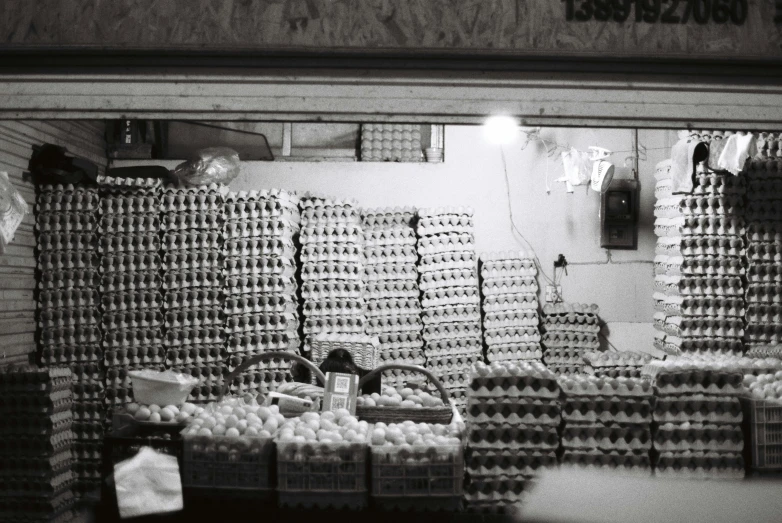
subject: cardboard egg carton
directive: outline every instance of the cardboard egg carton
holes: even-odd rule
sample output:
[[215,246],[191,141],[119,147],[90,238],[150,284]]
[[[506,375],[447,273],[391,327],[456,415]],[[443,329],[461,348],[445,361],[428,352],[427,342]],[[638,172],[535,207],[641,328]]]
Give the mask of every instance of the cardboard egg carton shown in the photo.
[[492,362],[516,361],[523,360],[541,360],[543,353],[538,344],[521,345],[513,343],[504,345],[491,345],[487,348],[486,353],[488,360]]
[[765,221],[761,222],[751,222],[747,224],[747,239],[751,242],[772,242],[777,243],[782,242],[782,224],[777,221]]
[[600,349],[600,343],[597,335],[593,334],[566,332],[547,332],[542,335],[540,340],[546,348],[577,348],[595,350]]
[[[276,199],[268,199],[266,200],[260,200],[243,202],[227,201],[224,206],[223,211],[226,220],[239,222],[237,221],[251,222],[259,220],[263,221],[280,220],[285,220],[291,223],[294,229],[298,230],[302,221],[305,217],[299,210],[297,205],[288,205]],[[313,214],[311,209],[310,212],[306,217],[311,219]]]
[[480,304],[480,298],[476,288],[472,287],[467,287],[463,288],[449,288],[446,293],[443,289],[435,291],[425,291],[421,300],[421,305],[424,310],[431,307],[457,306],[461,305],[466,306],[476,306]]
[[449,216],[457,216],[472,217],[474,214],[474,209],[470,207],[458,206],[448,206],[444,207],[420,208],[418,210],[418,216],[419,220]]
[[157,215],[102,215],[97,228],[98,232],[103,235],[109,234],[124,235],[144,233],[155,233],[161,229],[161,224]]
[[570,364],[564,363],[564,364],[549,362],[548,365],[552,372],[561,377],[567,377],[578,376],[586,373],[586,367],[583,363],[577,364]]
[[746,356],[753,358],[775,358],[782,359],[782,346],[776,345],[772,345],[760,344],[752,347],[752,349],[747,351]]
[[242,191],[225,191],[224,196],[225,202],[234,202],[238,203],[245,202],[273,202],[291,209],[298,206],[301,198],[296,193],[287,191],[282,189],[273,189]]
[[99,259],[98,254],[94,251],[49,251],[39,253],[37,261],[38,268],[43,272],[70,270],[77,270],[94,269],[98,267],[99,263]]
[[96,188],[67,186],[39,185],[40,192],[36,197],[36,211],[39,213],[65,213],[80,212],[93,213],[99,211],[100,201],[100,197]]
[[0,457],[22,455],[54,455],[68,449],[72,444],[74,437],[74,433],[68,429],[63,431],[51,434],[35,435],[29,434],[22,438],[15,435],[9,436],[0,436]]
[[485,313],[496,313],[512,311],[537,312],[538,308],[538,301],[536,296],[524,294],[505,294],[499,295],[484,296],[483,305],[483,309]]
[[99,267],[102,273],[117,273],[134,272],[132,273],[159,271],[162,267],[162,263],[160,257],[155,253],[153,254],[104,254],[101,259],[101,263]]
[[652,361],[655,358],[650,354],[642,352],[628,351],[600,352],[595,351],[590,352],[585,352],[582,356],[585,362],[589,363],[593,367],[609,367],[632,366],[642,366]]
[[416,209],[413,207],[386,207],[382,208],[365,208],[361,209],[362,219],[365,225],[381,227],[398,226],[412,226],[412,222],[416,217]]
[[100,213],[104,215],[137,215],[152,214],[157,215],[160,210],[160,197],[156,194],[117,194],[107,193],[100,196]]
[[779,263],[782,259],[782,244],[775,242],[750,242],[746,250],[746,255],[750,265],[761,263]]
[[132,390],[124,388],[118,389],[107,389],[101,393],[100,397],[93,401],[102,401],[105,407],[110,410],[120,408],[129,403],[133,402],[133,395]]
[[653,214],[656,218],[672,218],[680,216],[683,214],[680,209],[684,198],[684,195],[672,195],[672,196],[660,199],[655,202]]
[[612,396],[582,396],[568,397],[562,400],[562,417],[566,424],[575,425],[605,424],[610,425],[644,425],[648,426],[652,421],[652,399],[651,395],[645,398]]
[[158,310],[150,310],[116,311],[107,311],[103,313],[101,320],[102,327],[106,331],[117,330],[157,328],[161,327],[164,322],[163,314]]
[[123,188],[146,189],[154,189],[162,186],[162,179],[154,177],[136,177],[114,176],[103,174],[98,174],[96,181],[101,188]]
[[314,335],[308,336],[305,341],[305,351],[310,353],[310,359],[317,365],[324,361],[331,351],[337,349],[344,349],[351,353],[355,364],[363,368],[371,369],[376,366],[379,342],[377,337],[365,335],[360,332],[355,334],[332,330],[330,331],[322,331]]
[[506,425],[510,426],[525,425],[544,425],[559,426],[561,419],[561,409],[559,403],[555,400],[527,399],[516,399],[512,401],[505,401],[499,402],[494,399],[489,400],[481,398],[468,398],[466,411],[468,422],[472,425]]
[[18,497],[23,500],[27,498],[43,497],[44,498],[56,496],[61,493],[70,492],[74,484],[75,478],[71,470],[66,470],[45,480],[31,480],[30,478],[10,477],[0,477],[0,490],[4,497]]
[[559,379],[558,383],[566,397],[612,397],[635,398],[650,398],[652,394],[652,383],[647,379],[621,378],[607,379],[586,375],[580,375]]
[[[196,232],[192,231],[175,233],[170,232],[163,234],[162,250],[166,252],[185,251],[207,251],[212,250],[219,251],[223,251],[223,236],[222,232],[213,231],[207,232]],[[226,253],[228,256],[241,254],[235,254],[229,249]]]
[[416,298],[395,298],[374,299],[368,300],[365,304],[367,317],[383,317],[397,315],[403,315],[416,314],[420,315],[421,308],[420,301]]
[[[264,361],[252,366],[241,374],[250,374],[262,372],[276,372],[278,371],[289,372],[292,366],[291,361],[280,358]],[[263,354],[263,350],[255,352],[238,353],[225,357],[225,366],[228,372],[232,372],[238,367],[246,361],[258,355]]]
[[749,265],[746,276],[749,281],[753,283],[771,283],[782,284],[782,267],[776,264],[770,263],[757,263]]
[[85,361],[98,361],[101,357],[101,349],[99,343],[89,345],[70,345],[48,346],[39,347],[39,358],[42,365],[62,365],[70,362]]
[[453,270],[434,272],[422,272],[420,276],[420,288],[425,291],[448,287],[455,287],[478,286],[478,281],[474,269],[455,269]]
[[51,309],[43,308],[39,310],[39,315],[38,326],[42,329],[49,329],[82,326],[94,326],[100,324],[100,313],[96,307],[87,307],[85,308]]
[[514,477],[500,476],[502,477],[484,478],[472,478],[465,488],[464,497],[468,505],[478,504],[480,506],[486,506],[487,504],[498,505],[521,504],[529,487],[527,479],[520,477]]
[[88,233],[95,232],[98,227],[93,213],[77,212],[48,212],[36,214],[35,228],[38,233]]
[[31,417],[45,417],[52,416],[59,413],[65,413],[70,412],[73,406],[74,395],[71,389],[73,383],[69,383],[68,388],[64,390],[42,391],[32,391],[28,390],[20,391],[4,391],[3,396],[2,409],[3,413],[10,415],[15,414]]
[[[454,399],[462,397],[461,391],[465,391],[469,383],[468,378],[462,373],[470,367],[455,367],[449,370],[432,368],[427,360],[427,366],[440,380],[443,386]],[[459,391],[459,394],[455,395],[450,392],[454,390]],[[456,404],[462,407],[464,406],[463,402],[459,401]]]
[[153,310],[158,310],[163,307],[163,297],[159,292],[151,290],[127,290],[129,291],[114,292],[107,291],[102,293],[101,300],[104,310],[115,312],[123,312]]
[[746,331],[745,342],[755,344],[762,343],[779,343],[782,339],[782,325],[752,324],[748,324]]
[[339,198],[321,193],[313,192],[307,192],[302,195],[299,195],[302,212],[306,209],[311,208],[338,208],[342,207],[347,208],[358,208],[358,203],[355,199],[349,198]]
[[223,322],[215,321],[214,325],[218,325],[223,324],[224,330],[226,334],[249,332],[269,332],[286,331],[294,333],[298,331],[299,321],[298,315],[294,313],[253,313],[242,315],[234,315],[226,317]]
[[350,244],[335,245],[328,248],[322,245],[311,244],[302,247],[300,251],[300,259],[303,264],[314,264],[332,262],[366,264],[367,261],[364,255],[364,250],[361,246]]
[[467,251],[474,251],[474,238],[473,234],[461,233],[450,233],[440,235],[420,238],[418,244],[418,252],[421,257],[432,256],[432,259],[436,259],[433,255],[452,253]]
[[112,234],[100,236],[98,252],[102,255],[107,255],[111,253],[152,254],[157,254],[161,246],[160,239],[157,233],[123,234]]
[[[383,364],[400,364],[407,365],[424,366],[426,360],[423,356],[412,358],[406,358],[394,357],[385,353],[381,350],[379,361]],[[387,372],[384,370],[383,377],[383,383],[389,382],[390,383],[403,384],[411,378],[415,378],[415,373],[410,372],[408,373],[399,372],[400,376],[396,376],[391,370]]]
[[664,179],[656,181],[654,194],[656,199],[659,200],[669,198],[673,196],[672,189],[672,180],[668,179]]
[[585,364],[582,356],[585,351],[583,349],[571,348],[554,348],[545,350],[544,358],[546,365],[563,365],[580,366]]
[[[276,238],[272,239],[264,238],[254,238],[250,239],[226,239],[222,247],[222,253],[227,258],[231,258],[242,257],[246,258],[253,257],[280,257],[289,259],[293,259],[296,249],[292,241],[286,239]],[[306,251],[310,247],[303,247],[302,252]],[[209,250],[207,249],[189,249],[192,250]]]
[[701,318],[695,317],[667,316],[665,319],[664,330],[669,334],[683,338],[696,338],[700,337],[721,338],[741,338],[744,334],[744,320],[739,318],[711,317]]
[[[391,250],[390,246],[380,248],[374,247],[364,249],[365,257],[361,258],[367,265],[386,264],[393,264],[397,265],[410,264],[417,264],[419,258],[416,249],[407,245],[405,249],[395,249]],[[416,267],[420,271],[421,267]]]
[[71,449],[66,449],[56,454],[40,456],[20,455],[11,455],[0,457],[0,477],[7,478],[24,478],[34,481],[47,482],[58,476],[64,472],[69,472],[73,462],[74,454]]
[[300,230],[300,240],[303,245],[314,244],[347,244],[364,245],[363,227],[358,223],[347,223],[345,224],[329,222],[325,224],[320,224],[313,226],[303,226]]
[[407,226],[362,226],[365,241],[367,246],[400,245],[414,245],[417,243],[415,230],[411,227]]
[[222,228],[218,223],[215,229],[224,231],[226,238],[239,239],[262,238],[267,239],[274,238],[278,238],[284,241],[292,241],[298,229],[291,223],[285,220],[275,220],[271,221],[250,222],[238,221],[228,221]]
[[495,329],[485,332],[484,339],[488,345],[507,345],[513,343],[525,345],[534,344],[541,342],[541,336],[538,331],[534,328],[524,330],[520,330],[514,327],[509,328]]
[[125,367],[135,369],[150,367],[161,367],[165,362],[166,349],[159,345],[151,345],[149,346],[143,346],[113,349],[108,349],[103,352],[103,363],[106,368],[119,367]]
[[746,220],[751,221],[755,221],[778,220],[780,211],[782,207],[782,202],[779,200],[773,199],[775,200],[749,200],[744,215]]
[[[220,288],[232,281],[236,281],[229,278],[223,278],[222,273],[202,269],[200,270],[179,270],[175,268],[170,268],[164,275],[162,279],[162,288],[167,291],[200,288]],[[240,284],[246,280],[242,277],[237,278]]]
[[163,339],[160,327],[152,327],[148,328],[142,328],[122,330],[110,331],[105,332],[103,338],[103,345],[104,349],[114,349],[134,347],[138,347],[146,345],[159,345],[163,343]]
[[674,256],[702,256],[739,257],[750,254],[745,248],[742,238],[730,237],[710,236],[688,237],[675,236],[657,239],[656,254],[664,254]]
[[[341,282],[340,281],[324,283],[306,282],[301,285],[301,296],[305,301],[349,299],[358,299],[365,298],[365,290],[362,283],[356,281],[348,282]],[[291,292],[296,288],[291,287]],[[371,298],[367,294],[366,299]]]
[[340,299],[335,299],[312,301],[305,302],[303,310],[304,314],[309,317],[329,316],[350,315],[363,315],[366,307],[366,302],[360,298],[342,298]]
[[450,260],[439,262],[423,263],[416,267],[419,272],[423,274],[434,273],[445,273],[451,271],[467,271],[465,270],[474,271],[475,269],[475,260]]
[[386,351],[401,350],[408,350],[419,349],[423,347],[424,342],[419,331],[409,331],[407,332],[388,332],[379,334],[378,337],[381,348]]
[[650,363],[643,367],[643,374],[651,378],[658,395],[697,394],[724,395],[739,395],[743,389],[743,374],[726,364],[716,363],[706,363],[681,359],[662,362],[658,361]]
[[[597,316],[599,313],[599,307],[595,304],[563,303],[544,304],[543,311],[544,315],[547,317],[558,315],[564,315],[569,317],[567,318],[575,318],[575,321],[580,321],[577,315]],[[574,314],[577,316],[568,316]]]
[[424,340],[428,342],[438,340],[437,341],[460,338],[481,340],[481,329],[480,322],[460,322],[458,323],[445,323],[425,325],[423,331]]
[[739,297],[698,297],[666,296],[664,301],[662,310],[668,315],[691,317],[725,317],[730,318],[743,317],[745,313],[745,303],[743,299]]
[[[175,367],[200,366],[221,363],[227,359],[227,353],[224,345],[214,345],[210,346],[201,346],[195,347],[163,350],[165,364],[167,368]],[[150,361],[150,365],[160,363],[157,361]],[[159,360],[157,353],[154,359]]]
[[291,374],[285,371],[256,371],[243,374],[237,377],[230,383],[229,388],[230,392],[235,395],[260,393],[265,395],[272,391],[278,390],[282,385],[293,381]]
[[94,233],[39,233],[37,241],[37,247],[39,251],[96,251],[98,248],[98,235]]
[[341,315],[332,317],[321,317],[307,318],[302,322],[303,326],[303,333],[306,335],[316,334],[326,332],[336,332],[348,334],[361,334],[365,332],[365,327],[366,319],[362,316],[358,315],[350,317]]
[[353,207],[335,206],[337,207],[311,207],[300,210],[300,222],[302,227],[312,226],[341,225],[358,225],[363,224],[361,219],[360,212],[357,208]]
[[422,331],[422,324],[419,316],[410,315],[406,316],[400,316],[381,318],[374,318],[366,320],[365,332],[369,335],[377,335],[388,332],[413,332],[418,333]]
[[[239,276],[227,276],[224,280],[224,285],[221,285],[219,277],[214,277],[213,283],[210,287],[216,290],[222,287],[225,293],[229,297],[233,297],[243,295],[261,295],[259,294],[294,296],[297,288],[296,280],[293,277],[272,275],[248,275],[244,274]],[[313,284],[306,284],[302,286],[302,294],[305,298],[305,293]]]
[[165,321],[167,328],[203,327],[216,326],[223,326],[234,325],[236,316],[226,318],[221,308],[217,307],[210,308],[185,308],[169,310],[165,313]]
[[100,329],[98,325],[75,325],[77,326],[59,327],[41,329],[39,341],[42,346],[47,346],[51,347],[61,345],[86,345],[99,343],[101,339]]
[[480,255],[482,266],[488,270],[510,270],[523,271],[536,270],[534,259],[531,256],[532,253],[524,250],[518,251],[486,252]]
[[421,253],[419,248],[420,260],[419,271],[423,272],[427,272],[429,266],[436,266],[452,262],[468,264],[467,268],[475,268],[476,264],[476,258],[474,250],[458,250],[443,252]]
[[747,285],[745,298],[748,305],[753,304],[778,304],[782,302],[782,284],[774,283],[756,283],[752,282]]
[[[469,370],[475,363],[484,361],[481,353],[477,352],[469,354],[447,356],[443,355],[437,356],[429,356],[427,359],[427,367],[437,370],[441,374],[446,374],[453,371],[467,369],[465,376],[459,378],[469,379]],[[461,386],[466,386],[466,384]]]
[[[224,342],[225,338],[224,330],[221,326],[214,325],[207,327],[190,327],[168,328],[165,337],[165,342],[167,346],[174,348],[196,345],[209,345],[218,344]],[[155,343],[157,338],[151,342]]]
[[652,435],[649,425],[608,426],[594,425],[589,426],[575,425],[566,423],[562,432],[562,447],[568,450],[573,449],[587,450],[598,449],[603,451],[648,452],[652,447]]
[[655,468],[655,476],[660,477],[695,479],[742,479],[745,475],[745,465],[741,453],[729,453],[699,450],[691,450],[683,452],[660,452]]
[[651,462],[648,451],[627,451],[611,450],[607,451],[599,449],[590,450],[584,449],[566,449],[563,454],[561,463],[565,465],[599,469],[606,469],[614,471],[620,470],[626,472],[636,472],[648,474],[651,472]]
[[417,282],[413,280],[399,280],[397,281],[382,281],[366,282],[365,287],[361,295],[367,301],[375,300],[394,299],[413,299],[419,296],[420,293]]
[[658,426],[654,439],[654,446],[660,452],[678,452],[690,450],[709,452],[734,453],[742,453],[744,446],[743,433],[740,425],[725,425],[694,423],[675,424],[670,422]]
[[428,325],[441,323],[476,322],[480,322],[481,317],[479,309],[477,305],[448,305],[433,307],[427,307],[422,312],[423,322]]
[[392,161],[415,162],[421,161],[421,126],[412,124],[361,124],[361,161]]
[[484,296],[504,294],[526,294],[537,295],[538,289],[537,283],[534,279],[530,279],[526,277],[510,277],[500,280],[484,280],[482,288]]
[[679,424],[687,422],[699,424],[728,425],[740,426],[743,419],[741,403],[737,397],[696,394],[696,395],[661,397],[657,399],[653,413],[655,422],[662,424],[670,423]]
[[538,469],[557,466],[557,457],[555,452],[549,451],[534,451],[516,452],[509,450],[483,450],[468,448],[465,455],[465,467],[470,479],[477,478],[504,477],[515,478],[528,478],[536,474]]
[[740,217],[707,216],[689,217],[680,216],[671,218],[657,218],[655,221],[655,234],[658,236],[680,236],[684,237],[701,236],[740,237],[745,234],[744,220]]
[[665,292],[671,296],[724,296],[733,297],[742,296],[744,292],[742,278],[737,276],[728,276],[724,277],[710,276],[691,276],[682,275],[678,276],[655,276],[656,288]]
[[365,276],[368,281],[385,281],[406,280],[417,281],[418,271],[415,264],[365,264]]
[[[276,294],[240,294],[238,295],[230,295],[225,298],[223,312],[226,316],[259,313],[295,314],[298,310],[298,301],[294,295]],[[201,308],[197,306],[193,308]]]
[[594,315],[586,315],[574,313],[559,315],[547,315],[543,316],[542,321],[543,325],[547,332],[597,334],[600,329],[600,320],[598,316]]
[[727,277],[728,276],[743,276],[745,272],[745,267],[740,258],[719,258],[708,256],[689,256],[687,257],[671,257],[668,261],[668,275],[680,275]]
[[236,223],[232,222],[224,223],[224,218],[221,212],[170,212],[161,215],[160,220],[160,229],[164,232],[177,232],[190,230],[207,231],[225,231],[229,237],[233,237],[242,236],[236,234]]
[[[7,394],[33,394],[43,397],[49,394],[70,390],[71,381],[73,376],[69,368],[41,368],[28,364],[5,366],[0,369],[0,393]],[[6,403],[2,402],[0,408],[4,412],[11,412],[18,406],[13,402]]]
[[70,290],[71,289],[45,290],[40,291],[38,297],[38,302],[41,310],[48,309],[64,309],[87,308],[94,308],[98,306],[99,302],[99,295],[96,289],[85,288]]
[[225,345],[229,353],[241,353],[251,351],[269,350],[282,351],[289,351],[298,353],[300,344],[299,334],[285,331],[279,331],[277,332],[263,332],[239,333],[231,334],[226,337]]
[[[101,461],[103,448],[102,442],[86,441],[77,441],[79,440],[73,442],[72,453],[74,460],[81,461]],[[100,408],[102,413],[104,409],[103,404],[97,404]]]
[[470,448],[492,450],[512,449],[517,450],[525,449],[534,450],[554,450],[559,447],[559,438],[556,426],[532,425],[521,425],[517,426],[493,425],[489,424],[482,426],[469,426],[468,444]]
[[339,280],[344,281],[360,281],[364,279],[365,275],[363,265],[358,263],[341,262],[331,263],[307,263],[302,266],[301,274],[301,278],[305,283],[309,281]]
[[778,200],[782,199],[782,181],[778,178],[769,178],[763,179],[753,178],[748,180],[747,187],[747,200]]
[[471,234],[474,230],[474,225],[472,216],[462,215],[442,215],[419,218],[416,231],[421,238],[426,237],[456,233],[467,234]]
[[417,361],[425,359],[425,356],[422,347],[406,348],[389,348],[380,343],[379,346],[381,358],[387,360],[405,360],[410,361],[415,360]]
[[540,322],[537,312],[530,309],[517,311],[502,311],[485,313],[484,318],[484,326],[486,330],[507,327],[532,328],[537,328]]
[[681,200],[679,207],[680,213],[686,216],[711,215],[720,215],[725,216],[734,215],[741,216],[744,211],[743,195],[739,194],[724,194],[726,195],[694,196],[689,196],[685,195]]
[[[236,269],[237,263],[236,259],[223,260],[221,254],[217,251],[177,251],[166,253],[162,260],[164,267],[168,270],[185,271],[190,270],[194,271],[199,270],[214,270],[223,271],[224,267],[228,267],[225,272],[229,273]],[[241,260],[242,268],[246,264],[250,263],[255,260]],[[240,273],[243,271],[236,271]]]
[[737,339],[723,338],[683,338],[667,335],[664,341],[663,349],[667,354],[678,355],[685,353],[690,354],[708,353],[711,352],[717,354],[739,354],[743,353],[744,349],[742,341]]

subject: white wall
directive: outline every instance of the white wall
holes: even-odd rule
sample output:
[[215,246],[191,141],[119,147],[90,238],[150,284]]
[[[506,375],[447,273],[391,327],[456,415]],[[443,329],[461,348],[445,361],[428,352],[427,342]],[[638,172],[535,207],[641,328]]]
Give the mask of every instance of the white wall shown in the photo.
[[[638,142],[648,150],[640,163],[641,207],[638,251],[605,251],[599,244],[599,196],[578,186],[575,193],[566,195],[564,185],[552,181],[563,173],[558,157],[548,161],[548,177],[551,193],[546,192],[547,155],[543,145],[532,143],[522,150],[523,137],[504,148],[510,185],[510,198],[517,226],[535,249],[547,274],[551,277],[552,263],[560,252],[569,260],[568,274],[561,279],[565,301],[597,303],[601,310],[601,316],[609,325],[606,331],[612,343],[621,350],[649,350],[652,342],[652,295],[654,246],[653,217],[654,189],[654,164],[668,156],[673,134],[666,131],[639,131]],[[409,206],[424,207],[454,205],[472,206],[475,210],[476,247],[479,252],[516,249],[520,246],[511,232],[506,187],[500,147],[486,142],[479,126],[446,126],[446,161],[440,164],[342,163],[307,163],[285,162],[249,163],[231,186],[234,191],[273,187],[301,191],[314,191],[357,199],[364,207]],[[618,178],[631,176],[630,168],[622,166],[625,157],[632,154],[635,137],[633,130],[548,128],[541,131],[544,138],[585,150],[592,144],[625,153],[614,154]]]

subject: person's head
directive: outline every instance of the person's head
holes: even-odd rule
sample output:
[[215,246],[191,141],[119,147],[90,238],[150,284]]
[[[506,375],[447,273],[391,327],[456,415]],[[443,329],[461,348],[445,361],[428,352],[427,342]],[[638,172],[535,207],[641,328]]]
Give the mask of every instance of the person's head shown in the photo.
[[326,359],[320,364],[320,369],[324,374],[328,372],[333,372],[354,374],[358,374],[361,372],[354,362],[351,353],[344,349],[335,349],[330,351]]

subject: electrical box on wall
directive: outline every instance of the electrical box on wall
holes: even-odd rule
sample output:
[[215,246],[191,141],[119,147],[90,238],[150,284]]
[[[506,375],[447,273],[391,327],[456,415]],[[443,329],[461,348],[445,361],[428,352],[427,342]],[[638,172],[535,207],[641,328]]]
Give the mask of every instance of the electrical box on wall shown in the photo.
[[601,244],[602,248],[619,249],[637,249],[639,193],[639,183],[634,180],[613,180],[610,186],[601,196],[600,220],[601,224]]

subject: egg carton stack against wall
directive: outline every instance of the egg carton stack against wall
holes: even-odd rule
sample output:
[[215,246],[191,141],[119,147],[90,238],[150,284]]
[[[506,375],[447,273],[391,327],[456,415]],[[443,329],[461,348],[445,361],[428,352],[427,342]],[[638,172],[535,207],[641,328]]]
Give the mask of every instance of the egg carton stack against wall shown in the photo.
[[605,378],[630,377],[636,378],[641,377],[641,370],[643,366],[651,362],[653,359],[652,355],[643,352],[627,351],[614,351],[608,352],[592,351],[584,353],[583,358],[585,365],[583,373]]
[[750,161],[746,172],[747,188],[746,230],[748,266],[747,271],[745,342],[748,350],[770,344],[774,345],[782,343],[782,135],[775,133],[760,133],[758,139],[758,155]]
[[38,235],[38,357],[41,364],[48,367],[68,366],[73,374],[72,386],[73,420],[76,490],[80,494],[98,487],[100,479],[101,444],[103,436],[105,376],[101,343],[101,317],[99,288],[103,286],[100,268],[98,222],[100,200],[97,188],[81,186],[41,185],[37,196],[36,213],[36,224]]
[[655,426],[653,458],[656,462],[656,475],[683,478],[743,478],[745,473],[742,454],[744,447],[742,424],[743,415],[738,396],[743,393],[743,374],[732,367],[731,363],[692,361],[682,358],[652,363],[644,367],[644,374],[652,379],[656,398],[653,416]]
[[165,293],[165,326],[166,364],[169,368],[198,378],[199,382],[191,392],[189,401],[213,401],[219,396],[223,386],[223,378],[226,373],[225,356],[226,339],[223,311],[225,277],[223,271],[224,217],[224,197],[228,190],[225,186],[213,184],[208,186],[185,188],[168,186],[163,189],[160,219],[162,232],[162,248],[164,265],[163,286]]
[[558,375],[565,375],[578,374],[584,371],[585,364],[584,357],[585,353],[599,349],[600,344],[598,337],[600,329],[599,308],[594,304],[576,304],[557,303],[543,305],[543,331],[542,342],[545,348],[544,361],[549,368]]
[[26,366],[0,369],[0,395],[3,399],[0,410],[3,420],[0,430],[0,520],[6,523],[69,522],[76,516],[73,510],[76,501],[73,490],[75,478],[72,469],[74,453],[73,415],[71,409],[73,398],[71,372],[66,368],[54,368],[42,369]]
[[[352,353],[355,347],[359,351],[372,345],[365,333],[366,325],[366,292],[364,258],[364,236],[360,212],[355,201],[348,199],[338,199],[307,193],[300,201],[302,227],[300,237],[302,246],[301,293],[303,304],[303,333],[305,337],[305,350],[317,365],[326,355],[320,347],[344,348]],[[368,362],[354,353],[354,361],[361,359],[360,364],[374,366],[374,353],[376,349],[372,347],[373,357]]]
[[540,468],[556,466],[559,443],[558,427],[561,420],[560,389],[554,374],[539,361],[521,361],[517,362],[493,362],[489,365],[479,362],[471,369],[466,418],[469,428],[466,458],[466,481],[465,494],[468,509],[481,512],[507,512],[521,501],[529,482]]
[[421,126],[410,124],[361,124],[361,161],[370,161],[420,162],[422,154],[421,137]]
[[558,379],[563,393],[562,406],[563,426],[562,430],[563,464],[628,472],[651,473],[650,453],[652,446],[652,424],[653,391],[649,380],[640,378],[605,378],[588,375],[577,375]]
[[[280,190],[227,193],[225,208],[227,221],[225,227],[224,260],[226,281],[224,310],[226,335],[228,339],[228,370],[231,371],[248,358],[267,351],[287,351],[298,353],[300,346],[295,256],[301,217],[296,195]],[[232,386],[236,393],[267,393],[281,384],[292,380],[290,361],[274,360],[260,363],[245,371]]]
[[[364,236],[364,244],[366,280],[367,334],[379,337],[379,364],[402,364],[423,366],[425,362],[423,346],[420,295],[418,280],[419,274],[417,265],[418,255],[416,250],[417,238],[413,223],[416,217],[415,209],[410,208],[362,209]],[[405,370],[390,370],[383,373],[383,383],[396,387],[404,385],[409,378],[418,376]]]
[[671,194],[670,162],[661,162],[657,167],[657,176],[655,215],[655,231],[658,237],[655,261],[655,308],[654,323],[658,333],[655,338],[655,345],[669,354],[712,352],[731,354],[741,353],[743,349],[744,324],[743,319],[745,309],[743,279],[746,275],[744,239],[744,206],[745,186],[744,177],[725,173],[708,172],[701,163],[696,177],[692,194]]
[[427,367],[435,373],[449,392],[457,407],[463,410],[466,403],[466,391],[469,384],[469,371],[473,364],[483,360],[479,289],[474,241],[473,209],[460,207],[446,207],[418,210],[419,221],[417,225],[420,281],[424,327],[423,334],[426,346]]
[[160,180],[149,180],[147,185],[121,187],[101,186],[100,218],[101,296],[103,308],[103,359],[106,370],[106,390],[107,420],[111,421],[111,411],[132,401],[131,379],[127,371],[146,368],[159,370],[164,368],[166,356],[162,330],[164,319],[161,310],[163,299],[159,291],[162,287],[160,248]]
[[539,328],[537,270],[534,260],[526,252],[497,252],[482,254],[481,259],[482,295],[484,338],[487,348],[487,360],[493,361],[541,359],[542,355],[540,343],[541,338]]

